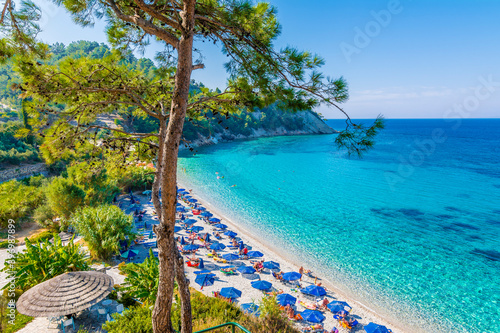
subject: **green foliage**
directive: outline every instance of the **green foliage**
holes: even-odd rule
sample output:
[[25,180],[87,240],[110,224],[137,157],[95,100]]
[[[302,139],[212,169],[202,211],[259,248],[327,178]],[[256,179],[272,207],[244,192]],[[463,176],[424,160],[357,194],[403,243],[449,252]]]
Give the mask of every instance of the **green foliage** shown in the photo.
[[57,235],[50,231],[44,231],[32,237],[29,237],[30,242],[33,244],[37,244],[44,241],[48,241]]
[[0,228],[6,228],[9,219],[13,219],[18,223],[22,221],[25,221],[34,210],[43,200],[44,195],[42,189],[33,186],[25,185],[21,181],[13,180],[0,184]]
[[356,153],[360,158],[367,151],[374,146],[376,136],[385,126],[384,118],[382,116],[378,116],[374,123],[371,126],[367,126],[361,123],[357,124],[350,122],[346,129],[338,135],[335,141],[336,145],[340,148],[347,148],[348,153],[351,154]]
[[[191,301],[193,320],[193,330],[195,331],[204,329],[225,323],[230,321],[237,322],[248,329],[252,332],[267,332],[298,333],[291,323],[282,314],[275,300],[271,299],[267,299],[263,300],[266,308],[271,310],[259,318],[243,313],[237,306],[233,304],[218,298],[208,297],[197,291],[191,289]],[[151,317],[151,311],[148,305],[127,309],[122,316],[117,314],[113,315],[114,321],[106,323],[103,328],[111,333],[148,333],[152,332]],[[177,294],[176,301],[172,308],[172,323],[175,329],[178,329],[180,324],[180,302]],[[274,311],[277,307],[278,312]],[[230,328],[226,330],[229,332]]]
[[12,314],[15,316],[14,323],[10,323],[11,319],[10,315],[11,313],[9,308],[7,308],[10,298],[5,297],[0,295],[0,332],[5,333],[12,333],[17,331],[26,326],[30,322],[35,318],[20,314],[17,310]]
[[85,191],[65,178],[59,177],[55,177],[45,191],[48,204],[53,212],[59,216],[67,220],[78,207],[84,204],[85,195]]
[[122,315],[114,314],[111,316],[116,320],[107,322],[103,325],[103,329],[110,333],[149,333],[153,332],[152,325],[152,319],[151,321],[152,312],[149,306],[140,306],[138,307],[130,308],[124,311]]
[[77,185],[85,191],[85,204],[93,206],[98,205],[111,203],[114,196],[119,193],[119,188],[110,181],[106,172],[106,169],[102,168],[97,168],[93,166],[88,162],[81,162],[74,164],[67,169],[68,180]]
[[0,164],[6,164],[17,165],[24,162],[33,162],[40,161],[37,151],[32,144],[30,144],[24,139],[16,138],[16,132],[22,127],[21,123],[16,121],[17,122],[0,123]]
[[[4,249],[9,247],[9,243],[10,244],[8,240],[7,240],[0,242],[0,249]],[[16,238],[14,241],[14,244],[16,247],[19,242]]]
[[[63,273],[71,271],[84,271],[89,269],[85,253],[80,245],[75,244],[71,241],[64,247],[59,236],[56,234],[52,243],[46,240],[35,243],[26,238],[26,249],[21,252],[16,253],[12,259],[14,268],[11,272],[8,265],[1,270],[7,273],[8,277],[16,279],[16,287],[24,291],[38,284]],[[6,289],[7,285],[2,289]]]
[[158,259],[153,254],[150,248],[149,257],[145,259],[143,263],[135,264],[137,263],[130,263],[122,267],[121,272],[126,275],[124,286],[121,289],[135,298],[144,301],[148,300],[151,305],[155,303],[158,288],[159,270]]
[[[148,188],[151,188],[154,178],[153,169],[144,166],[128,165],[124,167],[117,167],[118,163],[114,168],[108,169],[108,176],[113,183],[120,189],[125,192],[127,192],[130,190],[134,191],[139,190],[143,191]],[[109,164],[113,163],[113,160],[111,160],[107,163]]]
[[42,204],[35,209],[33,213],[33,218],[36,222],[42,226],[48,226],[52,225],[54,216],[55,216],[54,212],[48,204]]
[[113,255],[119,253],[119,240],[124,240],[128,236],[130,240],[134,235],[132,231],[132,218],[124,213],[121,209],[112,205],[104,205],[96,207],[84,207],[78,210],[72,217],[71,221],[78,232],[84,239],[90,251],[93,258],[107,260]]

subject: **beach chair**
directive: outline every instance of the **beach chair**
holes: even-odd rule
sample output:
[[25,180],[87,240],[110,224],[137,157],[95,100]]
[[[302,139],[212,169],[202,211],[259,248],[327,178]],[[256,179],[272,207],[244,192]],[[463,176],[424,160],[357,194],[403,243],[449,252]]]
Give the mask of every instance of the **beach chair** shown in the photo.
[[197,267],[199,266],[199,262],[193,263],[191,261],[187,261],[187,266],[190,267]]
[[104,317],[107,313],[106,309],[102,308],[98,308],[98,319],[101,315],[102,316]]
[[122,314],[124,310],[124,306],[123,304],[119,304],[116,308],[116,312],[120,314],[120,315]]
[[49,327],[52,322],[56,322],[56,324],[63,319],[63,316],[54,316],[56,317],[51,317],[47,318],[49,319],[49,322],[47,328]]
[[63,333],[67,333],[65,331],[65,327],[70,326],[70,324],[73,328],[73,331],[76,332],[76,328],[74,323],[74,319],[72,318],[69,319],[65,321],[61,321],[61,328],[63,332]]

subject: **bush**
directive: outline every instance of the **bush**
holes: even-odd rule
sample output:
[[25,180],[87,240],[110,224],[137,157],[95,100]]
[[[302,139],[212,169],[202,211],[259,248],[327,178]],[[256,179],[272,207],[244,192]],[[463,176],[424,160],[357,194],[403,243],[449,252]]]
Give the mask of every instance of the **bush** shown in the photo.
[[41,242],[50,240],[51,239],[56,236],[53,232],[49,231],[44,231],[31,237],[29,237],[29,241],[34,244],[37,244]]
[[16,180],[13,180],[0,184],[0,228],[7,228],[8,220],[12,219],[19,223],[28,219],[28,218],[33,212],[35,208],[43,202],[44,195],[43,194],[43,189],[32,186],[26,185]]
[[111,205],[103,205],[96,207],[85,207],[78,210],[74,215],[71,221],[78,232],[84,239],[90,251],[93,258],[104,260],[108,259],[113,255],[119,253],[120,246],[118,240],[124,240],[128,236],[130,240],[135,236],[132,230],[132,217],[125,214],[122,210],[115,206]]
[[75,210],[84,203],[85,193],[82,189],[68,180],[61,177],[54,178],[46,190],[46,194],[47,202],[53,212],[59,216],[68,219]]
[[51,208],[48,204],[43,204],[34,210],[33,214],[33,218],[39,225],[44,226],[48,226],[52,225],[54,216],[54,213]]
[[108,170],[108,175],[110,178],[116,185],[119,188],[123,191],[127,192],[130,190],[134,191],[139,190],[143,191],[147,188],[151,188],[154,178],[153,169],[145,167],[137,166],[133,166],[131,165],[124,168],[117,168]]
[[140,306],[138,307],[130,308],[124,311],[122,315],[114,314],[111,316],[116,320],[107,322],[103,325],[103,329],[110,333],[149,333],[153,332],[152,325],[152,313],[148,306]]
[[[242,312],[237,306],[233,304],[218,298],[208,297],[199,292],[191,289],[191,298],[193,325],[193,330],[196,331],[222,324],[230,321],[237,322],[252,332],[298,333],[299,331],[295,329],[289,321],[281,313],[275,313],[274,309],[266,314],[258,318],[252,315],[248,315]],[[130,309],[125,311],[123,316],[117,315],[113,315],[114,321],[107,323],[102,327],[110,333],[147,333],[152,332],[151,318],[152,314],[148,305]],[[172,322],[174,329],[180,330],[180,302],[177,294],[176,301],[172,307]],[[265,307],[273,307],[269,302],[276,300],[269,299],[264,301],[268,303]]]
[[[10,266],[5,266],[1,271],[7,273],[9,279],[16,279],[16,286],[22,290],[26,290],[40,283],[63,273],[71,271],[84,271],[89,269],[85,253],[80,245],[70,242],[64,247],[60,238],[57,234],[52,244],[46,240],[35,243],[31,242],[28,238],[25,239],[26,245],[26,249],[15,254],[13,259],[13,270],[10,270]],[[4,289],[9,285],[5,285]]]
[[111,203],[114,196],[120,192],[119,188],[116,186],[109,180],[105,169],[100,169],[93,167],[87,162],[82,162],[71,165],[67,170],[68,180],[77,185],[85,191],[85,205],[99,205]]
[[121,289],[128,293],[133,297],[144,301],[148,300],[152,305],[155,302],[158,288],[159,271],[158,260],[153,254],[150,248],[148,259],[147,257],[143,263],[135,264],[137,263],[130,263],[124,266],[120,267],[120,273],[127,275],[124,282],[125,286]]
[[[3,249],[8,248],[9,244],[10,244],[8,240],[7,240],[0,242],[0,249]],[[16,239],[15,238],[14,243],[17,247],[17,244],[20,242]]]

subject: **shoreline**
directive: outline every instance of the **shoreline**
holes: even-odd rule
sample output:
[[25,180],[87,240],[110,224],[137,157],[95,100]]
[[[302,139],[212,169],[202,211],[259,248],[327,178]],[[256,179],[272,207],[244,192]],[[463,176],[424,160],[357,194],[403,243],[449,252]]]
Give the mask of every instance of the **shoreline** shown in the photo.
[[[294,271],[298,271],[301,264],[296,260],[285,256],[282,250],[263,241],[256,234],[240,224],[227,217],[217,206],[213,205],[210,201],[201,198],[193,188],[193,193],[189,193],[192,197],[197,199],[200,204],[205,207],[217,217],[221,219],[229,228],[236,232],[245,243],[264,252],[266,260],[271,260],[283,263]],[[348,302],[352,307],[351,314],[360,319],[365,326],[368,322],[374,322],[385,326],[390,329],[395,333],[403,333],[416,332],[415,329],[404,327],[399,323],[396,323],[392,320],[387,318],[372,308],[355,299],[347,294],[322,275],[313,273],[329,291],[329,295],[334,294],[336,299]],[[326,313],[327,319],[325,323],[334,321],[331,312]],[[189,189],[184,182],[178,180],[179,187]],[[349,330],[338,327],[340,332]],[[305,279],[302,281],[312,282]]]

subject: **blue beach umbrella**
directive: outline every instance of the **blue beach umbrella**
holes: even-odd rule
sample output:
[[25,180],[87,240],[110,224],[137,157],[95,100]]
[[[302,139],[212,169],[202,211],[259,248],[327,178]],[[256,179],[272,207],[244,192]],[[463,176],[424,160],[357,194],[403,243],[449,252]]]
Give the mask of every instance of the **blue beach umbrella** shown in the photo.
[[210,286],[214,284],[215,278],[214,280],[215,274],[199,274],[195,279],[195,283],[199,284],[201,287],[202,290],[204,286]]
[[152,230],[149,234],[148,238],[150,239],[154,238],[154,234]]
[[221,243],[215,243],[210,246],[210,249],[217,251],[225,249],[227,247],[223,244]]
[[231,287],[225,287],[227,288],[222,288],[219,294],[224,297],[227,298],[233,299],[236,298],[241,297],[242,292],[239,290],[235,288]]
[[255,316],[259,316],[260,314],[259,310],[259,306],[253,303],[247,303],[245,304],[241,304],[240,307],[241,308],[243,312],[250,314],[254,314]]
[[385,327],[386,326],[376,324],[372,322],[368,323],[370,324],[364,326],[364,330],[368,333],[388,333],[393,332]]
[[174,232],[178,232],[182,230],[182,228],[178,226],[174,226]]
[[304,310],[301,314],[302,318],[307,321],[313,323],[319,323],[323,322],[326,318],[325,317],[321,312],[315,310],[311,310],[307,309],[309,310]]
[[128,250],[124,252],[120,255],[122,258],[129,259],[138,255],[138,251],[134,250]]
[[227,237],[233,238],[237,236],[237,233],[236,233],[232,231],[227,231],[223,233],[225,234],[223,235],[229,236]]
[[187,220],[183,221],[184,224],[191,225],[197,222],[197,220],[193,219],[185,219]]
[[207,211],[204,212],[200,214],[200,215],[204,217],[209,217],[213,216],[213,214]]
[[243,274],[252,274],[256,272],[256,271],[253,267],[249,266],[241,266],[236,270]]
[[201,206],[197,206],[196,208],[195,206],[195,209],[201,211],[205,211],[206,209],[206,208]]
[[189,201],[187,202],[194,203],[198,201],[199,200],[192,198],[191,198],[187,200]]
[[326,291],[323,287],[314,285],[310,285],[305,288],[301,289],[300,291],[305,294],[320,297],[326,295]]
[[184,250],[189,251],[197,250],[199,247],[199,245],[195,244],[188,244],[183,247]]
[[195,275],[206,274],[208,274],[212,272],[206,269],[202,269],[204,270],[196,271],[194,273]]
[[177,212],[184,212],[185,210],[184,206],[178,206],[176,209]]
[[221,229],[226,229],[227,227],[227,225],[218,223],[218,224],[213,225],[213,227]]
[[251,286],[256,289],[261,290],[267,290],[271,288],[272,286],[271,282],[260,280],[259,281],[255,281],[251,282]]
[[183,188],[179,188],[178,187],[177,192],[181,192],[186,190]]
[[147,191],[143,191],[142,194],[147,195],[149,195],[153,192],[150,190],[145,190]]
[[180,242],[181,245],[185,245],[186,243],[185,239],[183,238],[185,237],[181,237]]
[[197,233],[203,230],[204,228],[205,227],[198,226],[194,226],[190,228],[190,231],[193,232]]
[[221,257],[226,260],[231,261],[239,259],[239,255],[238,255],[231,253],[227,253],[229,254],[225,254]]
[[280,305],[285,306],[290,305],[294,305],[296,302],[296,298],[289,294],[285,294],[279,294],[277,297],[277,301]]
[[187,195],[183,198],[186,199],[188,199],[193,198],[189,195]]
[[344,309],[347,307],[351,308],[351,307],[347,302],[337,301],[333,301],[328,304],[327,307],[332,313],[337,314],[343,311],[347,311]]
[[255,258],[264,256],[262,255],[264,254],[258,251],[249,251],[247,254],[248,257],[253,257]]
[[244,246],[244,245],[243,241],[240,241],[239,244],[239,249],[242,250],[243,250]]
[[280,264],[276,262],[272,261],[267,261],[263,263],[263,267],[271,270],[275,270],[280,269]]
[[283,279],[286,281],[295,281],[300,279],[301,278],[301,274],[297,272],[288,272],[283,274]]
[[201,257],[199,263],[198,268],[200,269],[204,269],[204,263],[202,258]]
[[209,219],[210,222],[214,222],[214,223],[222,221],[220,219],[212,217],[212,218]]

